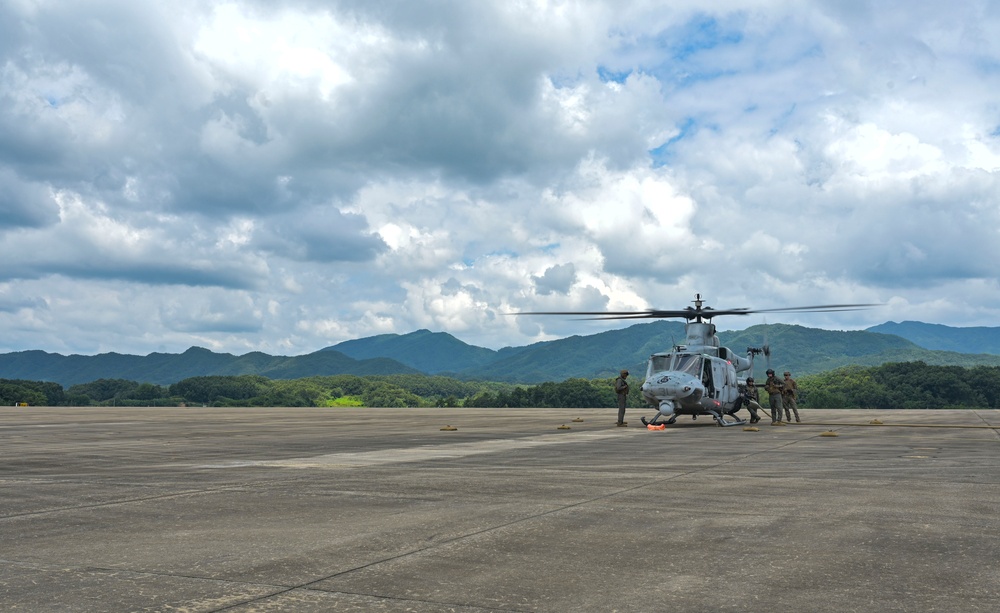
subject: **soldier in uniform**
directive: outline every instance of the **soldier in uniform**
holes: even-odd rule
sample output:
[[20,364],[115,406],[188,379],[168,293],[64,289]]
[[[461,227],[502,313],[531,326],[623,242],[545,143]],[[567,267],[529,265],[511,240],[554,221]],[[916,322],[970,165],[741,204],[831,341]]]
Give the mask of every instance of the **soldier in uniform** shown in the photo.
[[622,427],[628,425],[624,420],[626,406],[629,390],[629,386],[627,379],[629,372],[626,370],[620,370],[620,376],[614,381],[614,388],[617,395],[618,405],[618,413],[617,426]]
[[794,413],[796,422],[801,422],[797,408],[797,384],[793,378],[792,380],[790,371],[785,371],[783,383],[784,387],[782,391],[782,401],[787,421],[791,422],[792,413]]
[[767,378],[763,388],[768,392],[772,420],[770,425],[777,425],[782,423],[781,420],[783,410],[782,395],[782,391],[784,387],[782,381],[778,380],[773,369],[766,370]]
[[761,409],[759,402],[759,394],[752,376],[746,379],[746,388],[744,392],[744,401],[751,415],[750,423],[752,424],[761,421],[757,411]]
[[761,408],[757,401],[758,395],[752,376],[746,380],[746,385],[739,385],[738,388],[739,393],[732,409],[726,413],[736,418],[736,415],[745,405],[750,414],[750,418],[749,422],[752,424],[761,421],[757,412]]

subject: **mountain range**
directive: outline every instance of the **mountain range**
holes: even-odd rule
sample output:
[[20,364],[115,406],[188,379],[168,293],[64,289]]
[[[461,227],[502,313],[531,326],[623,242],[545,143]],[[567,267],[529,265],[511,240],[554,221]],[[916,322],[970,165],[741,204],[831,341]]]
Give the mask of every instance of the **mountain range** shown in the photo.
[[292,379],[318,375],[339,374],[371,375],[392,374],[420,374],[418,370],[391,359],[381,358],[358,360],[336,351],[319,351],[306,355],[287,357],[254,352],[239,356],[226,353],[216,353],[203,348],[193,347],[180,354],[154,353],[144,356],[110,353],[91,356],[54,354],[36,350],[0,354],[0,378],[52,381],[67,387],[100,379],[121,379],[165,385],[191,377],[254,374],[274,379]]
[[1000,328],[992,327],[965,327],[959,328],[913,321],[887,322],[867,329],[867,331],[900,336],[924,348],[965,353],[979,353],[1000,354]]
[[[258,374],[272,379],[291,379],[321,375],[346,374],[364,375],[427,374],[516,383],[559,381],[573,377],[589,378],[610,377],[623,367],[636,374],[644,373],[648,355],[666,350],[685,337],[683,322],[657,321],[604,332],[494,350],[468,344],[447,333],[420,330],[406,334],[386,334],[348,341],[301,356],[272,356],[258,351],[239,356],[193,347],[180,354],[154,353],[144,356],[108,353],[91,356],[54,354],[36,350],[0,354],[0,378],[51,381],[67,386],[102,379],[122,379],[166,385],[194,376]],[[917,322],[889,322],[861,331],[831,331],[784,324],[756,325],[744,330],[718,332],[722,344],[743,355],[748,347],[770,344],[772,366],[800,375],[821,372],[848,365],[873,366],[888,362],[922,361],[933,365],[1000,366],[1000,328],[960,328]],[[761,375],[766,363],[758,358],[754,375]]]
[[[593,378],[614,376],[620,368],[643,374],[649,354],[667,350],[685,337],[684,323],[675,321],[656,321],[586,336],[576,336],[493,352],[491,360],[484,361],[483,348],[468,345],[446,333],[435,333],[424,330],[402,335],[384,335],[344,342],[328,348],[355,358],[390,357],[425,372],[459,377],[519,383],[558,381],[573,377]],[[771,362],[776,369],[787,369],[799,375],[826,371],[849,365],[873,366],[889,362],[923,361],[935,365],[1000,365],[1000,329],[994,329],[998,341],[990,345],[979,345],[984,351],[978,354],[958,351],[944,351],[922,347],[901,334],[926,335],[919,322],[908,322],[897,334],[887,334],[875,330],[853,331],[834,331],[782,324],[756,325],[740,331],[719,331],[720,343],[743,355],[747,347],[771,346]],[[756,360],[755,375],[761,375],[767,365],[766,361]],[[448,347],[446,352],[434,352],[431,347]],[[936,328],[939,338],[947,340],[947,334]],[[960,338],[964,328],[951,328]],[[412,351],[414,345],[424,347],[425,351]]]

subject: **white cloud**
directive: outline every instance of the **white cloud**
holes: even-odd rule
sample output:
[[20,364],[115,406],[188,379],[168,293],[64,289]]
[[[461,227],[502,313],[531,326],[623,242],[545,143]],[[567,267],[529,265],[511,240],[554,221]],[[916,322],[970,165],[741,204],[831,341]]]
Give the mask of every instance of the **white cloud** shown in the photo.
[[1000,116],[994,93],[1000,86],[1000,13],[990,3],[803,3],[775,0],[704,2],[439,2],[183,1],[166,6],[120,1],[70,3],[22,0],[0,4],[0,103],[0,324],[7,330],[0,351],[35,348],[66,352],[182,350],[196,344],[219,350],[303,353],[350,338],[426,327],[494,348],[623,324],[510,317],[508,311],[680,308],[701,292],[712,306],[764,308],[837,302],[889,302],[881,311],[784,317],[791,324],[861,327],[904,317],[954,325],[986,325],[995,319],[1000,290],[992,264],[1000,257]]
[[193,52],[220,73],[249,86],[271,102],[286,97],[319,95],[324,101],[329,101],[337,88],[354,80],[338,59],[344,56],[343,63],[355,63],[353,56],[371,53],[387,37],[361,24],[341,23],[328,13],[308,13],[279,9],[273,13],[259,13],[251,8],[234,3],[215,5],[210,18],[194,36]]

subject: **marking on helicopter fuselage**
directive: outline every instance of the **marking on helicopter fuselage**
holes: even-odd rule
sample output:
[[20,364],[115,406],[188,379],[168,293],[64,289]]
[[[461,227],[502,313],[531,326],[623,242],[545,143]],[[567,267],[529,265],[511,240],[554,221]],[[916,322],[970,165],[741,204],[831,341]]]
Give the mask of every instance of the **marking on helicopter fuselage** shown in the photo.
[[[333,453],[310,457],[275,460],[237,461],[201,465],[194,467],[215,469],[252,467],[307,468],[350,468],[443,459],[451,459],[559,444],[587,442],[591,440],[620,437],[627,432],[618,430],[607,433],[548,434],[526,438],[431,445],[409,448],[392,448],[374,451]],[[636,429],[637,433],[646,429]]]

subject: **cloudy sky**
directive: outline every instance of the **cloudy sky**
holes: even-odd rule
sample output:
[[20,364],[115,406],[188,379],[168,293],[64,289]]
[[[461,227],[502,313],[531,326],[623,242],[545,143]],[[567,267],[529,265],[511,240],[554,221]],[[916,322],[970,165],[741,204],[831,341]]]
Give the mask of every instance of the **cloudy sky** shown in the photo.
[[722,330],[775,322],[850,330],[888,321],[916,320],[958,326],[1000,326],[1000,4],[988,1],[867,2],[862,0],[579,1],[513,0],[232,0],[0,0],[0,352],[36,349],[66,354],[180,352],[193,345],[233,353],[303,354],[352,338],[425,328],[493,349],[627,325],[505,315],[510,311],[684,308],[698,292],[717,308],[769,308],[832,303],[886,303],[872,311],[719,319]]

